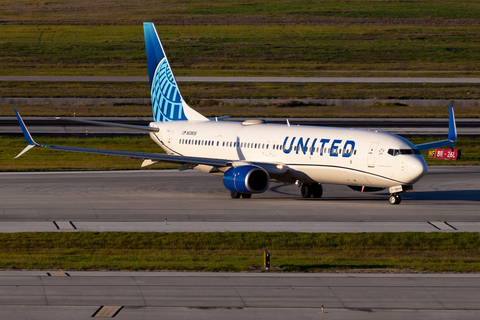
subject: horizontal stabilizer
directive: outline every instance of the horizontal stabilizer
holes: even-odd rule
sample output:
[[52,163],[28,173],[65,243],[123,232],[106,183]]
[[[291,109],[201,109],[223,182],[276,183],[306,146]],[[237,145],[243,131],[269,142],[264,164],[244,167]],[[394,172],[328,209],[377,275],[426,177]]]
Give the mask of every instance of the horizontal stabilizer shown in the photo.
[[107,122],[88,120],[75,118],[67,117],[56,117],[57,120],[64,120],[77,122],[81,123],[97,125],[101,126],[120,127],[135,130],[149,132],[159,132],[159,128],[147,126],[132,125],[126,124]]

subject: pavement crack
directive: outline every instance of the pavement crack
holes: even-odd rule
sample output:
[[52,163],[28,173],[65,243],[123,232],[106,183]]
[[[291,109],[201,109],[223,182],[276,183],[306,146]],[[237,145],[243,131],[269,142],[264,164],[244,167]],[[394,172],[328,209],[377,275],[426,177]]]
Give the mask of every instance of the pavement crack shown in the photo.
[[42,279],[44,278],[41,276],[39,276],[40,281],[42,285],[42,289],[44,294],[45,304],[45,305],[49,305],[48,302],[48,301],[45,289],[45,285]]
[[329,289],[338,300],[341,304],[343,307],[343,308],[347,309],[347,308],[343,302],[332,288],[332,287],[327,284],[319,277],[320,278],[316,278],[320,281]]
[[92,205],[93,204],[89,203],[90,208],[92,209],[96,218],[97,220],[98,218],[98,217],[97,213],[95,209]]
[[[447,309],[443,304],[443,303],[436,298],[430,291],[427,286],[426,288],[422,283],[421,286],[435,301],[441,305],[444,310],[448,310]],[[414,281],[413,278],[410,278],[410,279]]]
[[246,303],[244,301],[242,297],[238,291],[236,287],[230,280],[227,276],[225,279],[230,283],[236,292],[241,301],[243,305],[243,307],[246,307]]
[[138,287],[142,296],[143,301],[144,303],[145,308],[147,305],[143,291],[141,285],[137,282],[136,277],[132,277],[134,281]]

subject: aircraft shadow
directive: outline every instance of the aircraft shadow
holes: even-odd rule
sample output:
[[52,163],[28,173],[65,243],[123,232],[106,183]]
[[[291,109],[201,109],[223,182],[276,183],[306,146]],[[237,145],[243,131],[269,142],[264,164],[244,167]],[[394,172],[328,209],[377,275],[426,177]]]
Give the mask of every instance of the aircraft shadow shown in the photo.
[[453,200],[462,201],[471,201],[480,202],[480,190],[454,190],[450,191],[433,191],[417,192],[413,192],[405,193],[401,194],[402,199],[421,200],[425,200],[429,201],[433,200],[438,201],[438,200],[449,201],[455,201]]
[[[451,191],[436,191],[414,192],[402,193],[401,196],[403,200],[439,201],[467,201],[480,202],[480,190],[455,190]],[[324,202],[337,201],[385,201],[389,195],[388,193],[377,193],[375,194],[370,194],[364,197],[355,197],[347,196],[343,197],[339,196],[332,197],[328,196],[317,199],[315,198],[304,199],[300,196],[295,200],[304,201],[320,201]]]

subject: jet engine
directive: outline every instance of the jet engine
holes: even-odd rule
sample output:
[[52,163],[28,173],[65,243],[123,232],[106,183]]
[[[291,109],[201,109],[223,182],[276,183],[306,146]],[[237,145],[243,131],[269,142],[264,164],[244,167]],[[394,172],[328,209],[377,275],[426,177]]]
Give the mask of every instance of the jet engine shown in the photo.
[[262,168],[257,166],[251,165],[242,165],[244,166],[232,167],[225,172],[223,176],[223,182],[226,188],[232,192],[245,193],[260,193],[264,192],[268,189],[269,185],[270,178],[267,172]]

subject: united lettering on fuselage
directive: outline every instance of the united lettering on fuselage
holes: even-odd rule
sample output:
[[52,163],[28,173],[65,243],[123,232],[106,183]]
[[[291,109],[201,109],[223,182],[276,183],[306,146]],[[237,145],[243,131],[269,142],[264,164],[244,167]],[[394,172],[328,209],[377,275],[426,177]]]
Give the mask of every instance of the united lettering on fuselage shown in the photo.
[[[286,136],[283,145],[283,152],[286,154],[292,153],[292,149],[296,154],[303,153],[304,155],[308,154],[312,155],[317,152],[321,156],[327,154],[333,157],[338,157],[339,154],[346,158],[350,157],[355,151],[355,141],[346,139],[344,143],[342,139],[323,139],[313,138],[296,137],[292,137]],[[291,139],[289,145],[288,143],[289,139]],[[309,145],[309,141],[313,142]],[[296,146],[295,141],[297,141]],[[317,141],[319,142],[317,146]]]

